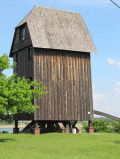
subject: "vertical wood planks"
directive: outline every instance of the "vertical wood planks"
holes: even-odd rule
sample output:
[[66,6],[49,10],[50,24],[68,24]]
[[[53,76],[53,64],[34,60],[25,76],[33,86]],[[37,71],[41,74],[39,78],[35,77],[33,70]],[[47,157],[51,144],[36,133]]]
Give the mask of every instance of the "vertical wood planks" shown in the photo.
[[39,81],[43,82],[44,85],[47,86],[47,95],[41,98],[43,99],[38,100],[36,104],[41,105],[38,111],[40,112],[35,114],[35,119],[40,120],[88,120],[88,110],[93,108],[92,107],[92,93],[90,65],[90,57],[89,53],[76,52],[66,51],[51,50],[43,49],[35,49],[34,52],[34,68],[35,66],[34,71],[36,71],[36,75],[35,79]]

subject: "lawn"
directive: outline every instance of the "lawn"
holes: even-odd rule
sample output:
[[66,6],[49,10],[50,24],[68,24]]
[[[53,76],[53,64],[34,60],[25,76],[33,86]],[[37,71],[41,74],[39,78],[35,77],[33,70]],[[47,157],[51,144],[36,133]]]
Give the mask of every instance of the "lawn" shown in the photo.
[[120,155],[120,135],[118,134],[91,134],[87,134],[82,134],[53,134],[49,134],[39,135],[39,136],[19,134],[20,135],[4,134],[0,134],[0,159],[119,159]]

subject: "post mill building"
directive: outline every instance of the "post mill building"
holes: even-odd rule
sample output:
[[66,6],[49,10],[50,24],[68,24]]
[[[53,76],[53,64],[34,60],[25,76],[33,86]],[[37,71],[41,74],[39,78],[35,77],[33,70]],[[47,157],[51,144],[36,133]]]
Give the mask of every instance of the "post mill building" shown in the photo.
[[95,47],[89,33],[84,21],[80,15],[81,14],[47,8],[39,7],[35,7],[18,25],[15,30],[14,36],[10,53],[10,57],[12,57],[17,62],[17,66],[15,70],[16,73],[21,76],[42,82],[47,88],[47,94],[40,99],[34,101],[34,103],[40,106],[34,114],[30,115],[23,115],[16,117],[16,129],[17,127],[17,120],[30,120],[39,124],[40,128],[54,128],[59,127],[60,121],[67,128],[75,126],[77,121],[92,121],[93,117],[92,85],[91,82],[91,74],[90,53],[95,51]]

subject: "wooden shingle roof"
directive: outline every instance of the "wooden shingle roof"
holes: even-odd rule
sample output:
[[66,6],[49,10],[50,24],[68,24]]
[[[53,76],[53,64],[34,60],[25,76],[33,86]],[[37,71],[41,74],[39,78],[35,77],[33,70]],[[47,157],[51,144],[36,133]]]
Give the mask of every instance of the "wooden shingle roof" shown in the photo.
[[37,6],[21,21],[17,27],[21,26],[25,23],[27,23],[27,24],[31,38],[33,47],[38,48],[56,49],[63,50],[77,51],[88,52],[94,52],[97,50],[96,49],[93,42],[91,38],[88,30],[83,19],[80,15],[79,13],[75,13],[64,11],[47,8]]

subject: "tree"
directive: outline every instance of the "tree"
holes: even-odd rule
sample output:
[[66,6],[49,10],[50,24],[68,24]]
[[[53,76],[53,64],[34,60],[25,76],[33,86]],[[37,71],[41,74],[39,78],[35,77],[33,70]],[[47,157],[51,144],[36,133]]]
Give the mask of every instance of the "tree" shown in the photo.
[[0,118],[1,118],[10,114],[11,115],[19,114],[24,113],[33,113],[36,109],[38,106],[33,104],[33,99],[37,99],[39,98],[46,93],[45,90],[45,86],[41,83],[36,82],[38,81],[29,81],[31,80],[24,78],[26,77],[19,77],[16,75],[15,74],[9,77],[8,77],[4,74],[4,70],[14,67],[10,65],[9,57],[8,56],[4,54],[5,55],[0,56]]

